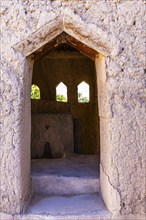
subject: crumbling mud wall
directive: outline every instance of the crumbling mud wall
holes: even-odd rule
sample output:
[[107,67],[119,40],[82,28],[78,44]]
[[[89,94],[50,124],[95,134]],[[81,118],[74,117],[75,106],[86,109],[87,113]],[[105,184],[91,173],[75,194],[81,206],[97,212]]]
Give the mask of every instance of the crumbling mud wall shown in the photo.
[[84,1],[58,0],[50,1],[44,0],[40,1],[22,0],[18,1],[12,0],[6,0],[1,3],[2,24],[1,25],[2,30],[1,43],[2,60],[1,89],[1,154],[1,208],[1,212],[14,214],[24,212],[27,208],[30,198],[30,133],[30,91],[33,63],[31,54],[60,34],[64,31],[79,41],[103,55],[96,59],[99,101],[100,130],[101,148],[101,188],[103,197],[107,206],[114,215],[144,215],[145,177],[145,154],[144,150],[145,136],[145,120],[146,122],[145,109],[146,100],[145,91],[145,75],[146,71],[144,54],[145,50],[144,32],[145,28],[144,13],[145,9],[144,4],[144,0],[126,0],[96,0]]

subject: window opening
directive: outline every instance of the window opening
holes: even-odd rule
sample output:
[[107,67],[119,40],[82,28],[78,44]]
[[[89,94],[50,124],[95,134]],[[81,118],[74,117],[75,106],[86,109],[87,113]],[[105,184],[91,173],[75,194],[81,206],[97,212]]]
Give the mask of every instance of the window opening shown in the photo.
[[60,82],[56,88],[56,101],[61,102],[67,102],[68,101],[67,94],[67,87],[64,83]]
[[41,99],[40,90],[40,89],[37,85],[33,84],[31,87],[31,99]]
[[88,103],[90,101],[90,97],[89,84],[88,84],[85,82],[81,82],[78,86],[78,102],[81,103]]

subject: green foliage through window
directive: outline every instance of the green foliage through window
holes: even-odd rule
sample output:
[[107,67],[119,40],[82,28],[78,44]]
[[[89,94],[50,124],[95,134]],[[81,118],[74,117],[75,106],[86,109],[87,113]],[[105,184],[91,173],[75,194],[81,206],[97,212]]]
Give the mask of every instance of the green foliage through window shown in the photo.
[[78,102],[81,103],[88,103],[90,100],[90,88],[88,83],[87,85],[87,83],[83,81],[84,82],[81,82],[78,86]]
[[78,102],[82,103],[86,103],[89,102],[89,98],[87,97],[83,97],[83,94],[79,92],[78,95]]
[[61,82],[57,85],[56,90],[56,101],[61,102],[67,102],[68,101],[67,96],[67,86],[63,83]]
[[33,84],[31,87],[31,99],[40,99],[41,98],[40,95],[40,90],[38,86]]
[[63,102],[67,102],[67,98],[65,96],[58,94],[56,97],[56,101]]

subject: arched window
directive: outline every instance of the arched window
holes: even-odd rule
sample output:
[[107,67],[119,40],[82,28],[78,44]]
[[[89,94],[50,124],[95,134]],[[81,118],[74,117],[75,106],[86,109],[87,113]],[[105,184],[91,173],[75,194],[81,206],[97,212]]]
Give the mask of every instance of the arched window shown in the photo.
[[40,89],[37,85],[33,84],[31,87],[31,99],[40,99],[41,97],[40,93]]
[[67,102],[68,98],[67,97],[67,87],[64,83],[60,82],[56,88],[56,101],[61,102]]
[[78,85],[78,102],[81,103],[88,103],[90,100],[90,94],[89,85],[85,82],[84,81],[82,82]]

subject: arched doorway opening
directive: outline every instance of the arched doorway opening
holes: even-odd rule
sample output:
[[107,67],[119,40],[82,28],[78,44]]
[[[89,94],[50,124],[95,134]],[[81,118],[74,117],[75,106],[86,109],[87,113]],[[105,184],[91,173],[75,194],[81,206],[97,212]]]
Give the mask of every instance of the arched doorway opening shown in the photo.
[[[67,34],[63,32],[59,29],[57,33],[61,34],[56,37],[56,33],[54,33],[53,37],[48,35],[48,32],[43,32],[44,36],[44,41],[42,41],[42,34],[40,37],[41,30],[29,37],[21,43],[15,47],[19,51],[20,51],[27,56],[25,67],[24,76],[26,73],[26,88],[25,88],[27,96],[25,101],[27,102],[26,108],[24,112],[27,115],[25,123],[23,127],[27,130],[26,135],[29,144],[30,140],[30,135],[29,131],[30,127],[29,120],[30,115],[29,112],[29,107],[28,97],[30,98],[30,94],[28,95],[29,88],[31,88],[31,75],[32,73],[33,59],[35,63],[41,59],[41,58],[46,56],[52,49],[57,47],[62,44],[68,44],[72,47],[81,52],[81,54],[89,58],[95,62],[96,66],[96,76],[98,75],[96,82],[98,85],[98,97],[97,94],[97,87],[96,90],[96,98],[98,98],[99,109],[100,121],[100,132],[101,132],[100,136],[102,136],[101,143],[102,147],[101,154],[101,158],[103,165],[105,162],[107,157],[103,157],[104,155],[104,150],[107,146],[108,142],[106,141],[108,138],[108,126],[103,127],[104,123],[108,124],[106,120],[107,110],[106,87],[105,61],[104,56],[99,55],[97,51],[103,51],[104,55],[108,55],[111,51],[110,44],[103,44],[101,36],[100,35],[98,40],[101,40],[100,44],[96,45],[93,41],[82,36],[80,41],[78,33],[74,34],[73,33],[70,35],[77,37],[74,38]],[[42,100],[41,101],[44,110],[47,111],[53,107],[50,108],[51,102],[48,104]],[[33,109],[34,113],[37,108],[37,113],[41,113],[42,109],[40,104],[39,110],[37,102],[33,105]],[[65,105],[68,104],[63,102],[61,104],[66,106],[64,107],[59,107],[58,105],[57,111],[59,108],[60,114],[62,109],[66,108],[66,112],[69,108],[69,105]],[[51,147],[49,142],[45,142],[45,148],[49,149],[49,156]],[[90,83],[87,80],[83,79],[78,82],[78,87],[82,82],[86,82],[89,86]],[[29,163],[27,167],[26,173],[28,177],[29,177]],[[78,102],[78,95],[76,96],[77,102],[80,105],[88,103],[82,103]],[[29,156],[29,150],[27,146],[26,154]],[[61,82],[66,85],[68,84],[61,79],[60,83]],[[23,187],[29,191],[28,185]],[[46,30],[47,26],[43,26],[43,31]],[[47,125],[44,129],[48,130],[49,126]],[[57,155],[54,157],[62,157],[62,153],[61,155]],[[27,183],[29,183],[29,178],[26,178]],[[36,82],[32,83],[37,84],[40,88],[40,85]],[[43,96],[43,92],[41,90],[41,97]],[[101,184],[101,191],[103,188],[103,184]],[[80,131],[81,130],[80,125],[78,126]],[[104,195],[105,199],[106,201],[106,195]],[[75,152],[73,146],[73,152]],[[86,159],[86,165],[88,162]],[[57,84],[56,84],[54,88],[55,89]],[[106,181],[105,185],[108,184]],[[49,95],[54,95],[50,93]],[[98,112],[97,115],[98,118]],[[44,144],[43,147],[44,150]],[[98,163],[99,166],[99,160]]]
[[[31,101],[32,123],[31,149],[32,167],[32,182],[34,190],[34,196],[38,195],[42,195],[42,199],[44,195],[47,197],[49,203],[50,196],[61,196],[66,199],[70,196],[74,197],[76,196],[83,197],[89,193],[89,199],[99,193],[99,171],[100,143],[99,118],[98,113],[97,80],[95,62],[72,47],[68,43],[63,43],[52,49],[47,53],[35,61],[34,64],[32,80],[32,84],[39,85],[41,93],[41,99],[35,99]],[[57,182],[61,183],[58,186]]]

